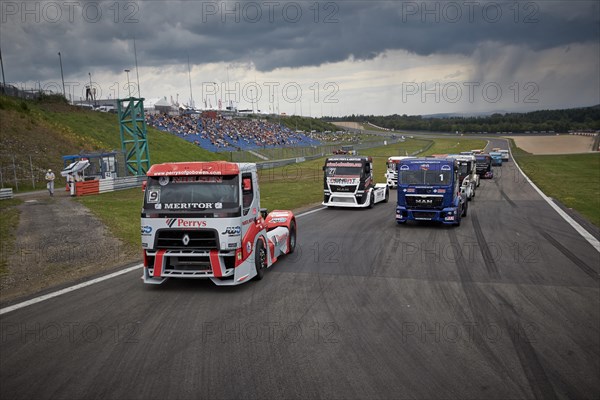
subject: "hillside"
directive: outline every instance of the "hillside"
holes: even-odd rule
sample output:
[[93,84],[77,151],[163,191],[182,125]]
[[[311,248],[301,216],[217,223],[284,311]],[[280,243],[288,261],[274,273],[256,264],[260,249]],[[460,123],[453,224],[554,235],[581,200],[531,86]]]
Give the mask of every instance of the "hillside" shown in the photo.
[[[120,151],[121,147],[118,118],[115,114],[83,110],[55,99],[47,99],[40,101],[27,101],[10,97],[0,96],[0,168],[4,187],[14,186],[13,156],[15,161],[16,172],[20,190],[32,188],[31,169],[36,179],[36,189],[43,187],[43,176],[47,167],[59,172],[63,167],[61,156],[83,152],[108,151]],[[224,156],[209,152],[170,134],[148,127],[150,157],[152,164],[172,161],[211,160],[222,159]]]

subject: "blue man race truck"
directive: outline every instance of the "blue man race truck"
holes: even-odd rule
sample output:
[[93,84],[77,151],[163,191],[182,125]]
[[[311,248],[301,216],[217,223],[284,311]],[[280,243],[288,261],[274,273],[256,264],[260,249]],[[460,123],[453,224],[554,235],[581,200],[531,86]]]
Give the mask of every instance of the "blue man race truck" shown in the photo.
[[462,217],[466,217],[468,204],[465,193],[461,186],[458,161],[454,159],[422,158],[402,159],[398,164],[398,192],[397,197],[396,220],[399,225],[411,220],[420,221],[436,221],[452,225],[460,225]]

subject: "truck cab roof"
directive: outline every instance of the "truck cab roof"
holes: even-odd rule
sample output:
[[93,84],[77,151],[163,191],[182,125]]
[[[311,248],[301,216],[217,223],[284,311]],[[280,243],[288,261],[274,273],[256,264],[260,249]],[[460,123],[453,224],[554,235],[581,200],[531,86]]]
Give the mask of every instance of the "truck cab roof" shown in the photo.
[[236,175],[240,173],[240,171],[249,172],[256,169],[256,165],[252,163],[235,163],[223,161],[212,161],[210,162],[180,162],[156,164],[151,167],[147,172],[147,176],[182,176],[205,175]]
[[361,162],[372,162],[372,157],[364,156],[336,156],[332,157],[328,157],[325,162],[332,162],[330,161],[337,162],[337,161],[344,162],[348,161]]

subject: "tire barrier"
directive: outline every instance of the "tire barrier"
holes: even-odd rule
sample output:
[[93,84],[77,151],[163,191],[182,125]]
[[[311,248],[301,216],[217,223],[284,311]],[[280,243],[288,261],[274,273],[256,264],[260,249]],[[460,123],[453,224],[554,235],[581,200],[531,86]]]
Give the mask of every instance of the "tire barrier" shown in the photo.
[[75,190],[76,196],[81,196],[92,195],[137,187],[141,187],[143,182],[146,178],[146,176],[132,176],[130,177],[117,178],[111,179],[95,180],[80,182],[76,182]]

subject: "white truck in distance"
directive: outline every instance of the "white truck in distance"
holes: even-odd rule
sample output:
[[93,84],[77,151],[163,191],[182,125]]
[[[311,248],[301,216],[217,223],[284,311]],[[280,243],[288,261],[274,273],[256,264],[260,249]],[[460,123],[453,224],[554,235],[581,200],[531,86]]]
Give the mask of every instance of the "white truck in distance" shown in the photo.
[[268,213],[260,208],[260,194],[256,164],[219,162],[196,162],[168,163],[153,165],[148,172],[144,188],[144,198],[141,219],[141,232],[143,252],[143,282],[150,284],[159,284],[170,278],[208,278],[218,285],[237,285],[255,278],[262,279],[265,269],[271,266],[281,255],[294,252],[296,242],[296,220],[292,212],[278,210]]
[[465,194],[468,200],[472,200],[476,194],[476,189],[480,184],[480,178],[476,171],[476,159],[474,155],[450,155],[449,157],[458,160],[458,173],[461,184],[461,189]]
[[398,170],[398,163],[402,160],[412,158],[411,156],[392,156],[388,158],[386,165],[387,169],[385,175],[386,180],[387,184],[390,188],[397,188]]

